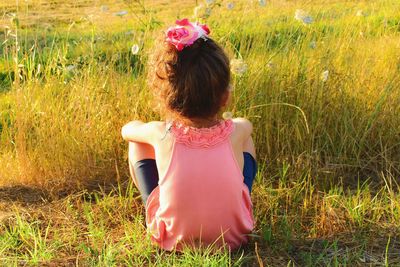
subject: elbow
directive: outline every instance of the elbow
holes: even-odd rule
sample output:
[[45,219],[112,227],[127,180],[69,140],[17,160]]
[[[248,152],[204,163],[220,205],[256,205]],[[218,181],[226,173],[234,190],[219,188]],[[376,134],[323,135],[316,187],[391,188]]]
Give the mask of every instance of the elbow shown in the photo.
[[121,135],[124,140],[127,140],[127,127],[126,126],[128,125],[124,125],[121,129]]
[[136,127],[143,123],[140,121],[132,121],[124,125],[121,129],[121,135],[124,140],[129,141],[130,141],[132,134],[135,128]]
[[251,136],[251,135],[253,131],[253,125],[248,119],[244,118],[235,118],[234,120],[237,124],[243,131],[243,132],[247,139],[247,137]]

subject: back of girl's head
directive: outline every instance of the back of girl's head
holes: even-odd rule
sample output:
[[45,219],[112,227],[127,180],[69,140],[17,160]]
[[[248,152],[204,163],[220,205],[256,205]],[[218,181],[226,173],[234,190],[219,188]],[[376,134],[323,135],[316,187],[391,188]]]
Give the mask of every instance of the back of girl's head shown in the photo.
[[171,115],[186,118],[208,118],[218,113],[224,102],[230,81],[230,76],[229,59],[221,47],[210,38],[199,38],[191,45],[186,47],[179,51],[163,37],[154,53],[149,74],[150,87],[153,89],[163,110]]

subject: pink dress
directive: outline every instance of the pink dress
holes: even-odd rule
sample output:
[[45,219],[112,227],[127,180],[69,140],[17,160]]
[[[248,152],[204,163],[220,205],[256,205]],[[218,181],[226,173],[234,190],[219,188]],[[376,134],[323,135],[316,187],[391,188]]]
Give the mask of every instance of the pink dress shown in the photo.
[[252,231],[254,223],[252,211],[252,204],[247,186],[243,182],[242,171],[237,164],[229,137],[235,128],[232,120],[225,120],[210,128],[193,128],[174,123],[169,130],[173,136],[173,149],[169,165],[164,177],[160,177],[158,186],[153,190],[148,199],[146,207],[146,223],[153,240],[166,250],[181,249],[185,246],[195,247],[214,244],[217,248],[226,244],[232,249],[236,248],[248,241],[248,234]]

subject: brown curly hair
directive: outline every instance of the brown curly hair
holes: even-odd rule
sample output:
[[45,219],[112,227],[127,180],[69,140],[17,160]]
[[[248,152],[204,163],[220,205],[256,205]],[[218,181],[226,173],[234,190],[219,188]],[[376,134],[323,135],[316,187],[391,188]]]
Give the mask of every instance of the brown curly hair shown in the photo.
[[171,115],[189,119],[194,118],[209,118],[217,114],[223,104],[223,98],[228,89],[230,81],[230,70],[228,57],[224,51],[216,42],[209,38],[205,39],[200,38],[191,45],[179,51],[172,45],[165,41],[165,36],[160,41],[150,61],[150,65],[148,77],[149,85],[152,89],[160,106],[162,111]]

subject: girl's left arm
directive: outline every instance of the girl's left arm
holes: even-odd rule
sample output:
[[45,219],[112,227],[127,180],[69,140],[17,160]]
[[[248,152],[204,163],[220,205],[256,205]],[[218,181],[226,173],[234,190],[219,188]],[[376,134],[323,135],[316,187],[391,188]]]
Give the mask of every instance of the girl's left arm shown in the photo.
[[159,130],[161,126],[162,122],[154,121],[146,123],[139,121],[132,121],[122,126],[121,133],[124,140],[129,141],[136,142],[145,143],[153,145],[155,141],[159,136],[160,131]]

